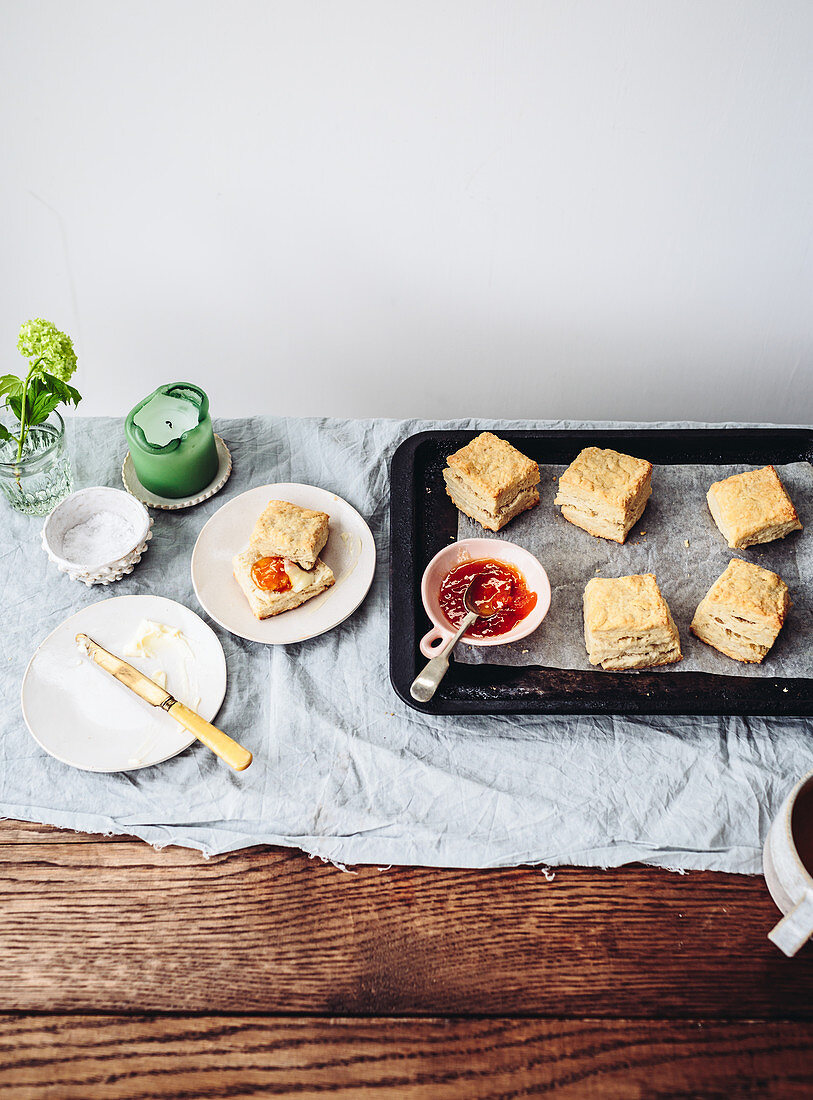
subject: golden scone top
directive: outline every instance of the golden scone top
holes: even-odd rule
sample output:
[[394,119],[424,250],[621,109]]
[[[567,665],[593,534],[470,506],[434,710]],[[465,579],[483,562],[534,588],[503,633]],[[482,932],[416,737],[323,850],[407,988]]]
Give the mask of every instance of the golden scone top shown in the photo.
[[751,543],[765,541],[757,536],[774,528],[786,528],[770,535],[771,539],[802,528],[794,507],[774,467],[770,465],[763,468],[734,475],[711,485],[707,495],[712,514],[731,548],[743,548]]
[[256,553],[262,555],[276,555],[295,560],[301,557],[313,562],[324,545],[327,537],[329,517],[326,513],[309,509],[281,500],[271,500],[258,519],[250,539],[250,548]]
[[609,449],[589,447],[582,450],[559,479],[559,489],[575,495],[593,497],[607,504],[624,507],[638,495],[651,474],[652,466],[650,462]]
[[756,617],[783,624],[790,603],[788,587],[777,574],[760,566],[736,558],[731,561],[722,574],[712,586],[703,601],[741,611],[751,617]]
[[536,485],[540,478],[538,465],[506,441],[489,432],[483,432],[462,448],[447,458],[448,466],[461,478],[470,484],[482,496],[493,499],[499,505],[523,489]]
[[592,578],[586,585],[584,596],[584,609],[585,619],[593,632],[626,630],[638,632],[668,625],[670,621],[669,609],[660,591],[654,574],[624,576],[617,578]]

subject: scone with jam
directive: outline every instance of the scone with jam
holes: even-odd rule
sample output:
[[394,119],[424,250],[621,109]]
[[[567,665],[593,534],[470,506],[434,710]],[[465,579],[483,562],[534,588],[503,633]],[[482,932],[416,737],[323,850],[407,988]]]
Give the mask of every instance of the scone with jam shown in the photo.
[[233,574],[244,594],[255,617],[261,620],[294,609],[322,592],[335,583],[333,571],[319,556],[327,541],[329,530],[329,515],[280,500],[271,500],[256,523],[247,549],[233,558]]

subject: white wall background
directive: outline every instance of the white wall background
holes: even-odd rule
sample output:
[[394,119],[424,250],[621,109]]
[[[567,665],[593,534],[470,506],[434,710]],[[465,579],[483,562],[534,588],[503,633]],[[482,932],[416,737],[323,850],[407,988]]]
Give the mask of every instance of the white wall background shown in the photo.
[[808,0],[550,0],[479,2],[428,0],[219,0],[0,0],[1,373],[23,366],[14,347],[20,321],[46,315],[75,336],[85,413],[123,413],[156,384],[184,377],[209,389],[215,415],[260,411],[295,414],[727,419],[813,421],[813,4]]

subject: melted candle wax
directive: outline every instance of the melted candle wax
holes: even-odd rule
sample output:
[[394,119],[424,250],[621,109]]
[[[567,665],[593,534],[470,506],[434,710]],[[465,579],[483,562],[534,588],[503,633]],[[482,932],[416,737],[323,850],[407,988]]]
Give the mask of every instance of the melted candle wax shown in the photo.
[[133,417],[134,422],[141,428],[147,441],[154,446],[165,446],[173,440],[178,439],[187,431],[197,426],[199,417],[199,408],[188,400],[159,393],[153,396]]

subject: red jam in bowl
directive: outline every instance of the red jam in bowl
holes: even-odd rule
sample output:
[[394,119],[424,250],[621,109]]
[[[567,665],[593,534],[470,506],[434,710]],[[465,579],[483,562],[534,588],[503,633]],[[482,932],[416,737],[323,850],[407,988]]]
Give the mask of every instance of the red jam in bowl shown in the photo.
[[493,559],[478,559],[463,562],[452,570],[441,583],[439,594],[440,606],[450,624],[456,628],[467,614],[463,602],[465,591],[472,585],[470,600],[474,607],[486,613],[496,609],[496,614],[488,619],[478,619],[466,632],[464,637],[479,638],[492,638],[508,633],[532,611],[537,602],[537,594],[528,589],[523,576],[516,567]]

